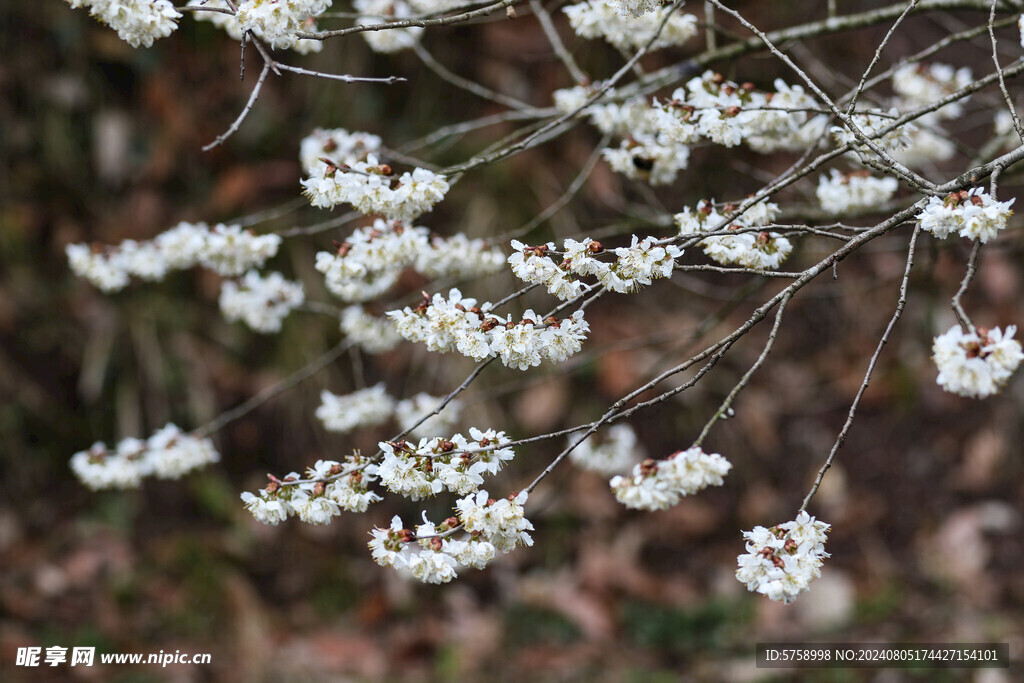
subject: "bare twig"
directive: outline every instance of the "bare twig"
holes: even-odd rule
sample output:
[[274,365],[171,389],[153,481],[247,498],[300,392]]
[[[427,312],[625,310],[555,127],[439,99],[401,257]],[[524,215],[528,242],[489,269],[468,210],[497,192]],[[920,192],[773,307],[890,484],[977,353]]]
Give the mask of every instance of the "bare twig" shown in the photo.
[[254,105],[258,97],[263,84],[270,71],[270,63],[265,61],[264,66],[245,106],[239,115],[227,130],[210,143],[202,147],[202,151],[208,151],[222,144],[232,135],[237,131],[248,114]]
[[844,443],[849,430],[853,423],[859,403],[868,386],[879,357],[904,309],[907,299],[910,274],[913,266],[914,254],[917,239],[921,231],[920,226],[916,226],[909,243],[904,275],[900,287],[900,293],[895,310],[870,360],[862,382],[848,412],[846,420],[825,462],[820,469],[813,484],[811,489],[801,504],[800,511],[804,511],[818,490],[825,474],[830,468],[838,451]]

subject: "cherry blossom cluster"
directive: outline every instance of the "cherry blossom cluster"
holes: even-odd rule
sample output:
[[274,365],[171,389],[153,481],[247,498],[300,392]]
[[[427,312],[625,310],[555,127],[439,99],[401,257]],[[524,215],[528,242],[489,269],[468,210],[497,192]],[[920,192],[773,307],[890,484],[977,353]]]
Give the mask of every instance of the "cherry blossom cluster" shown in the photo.
[[[633,180],[643,181],[653,185],[661,185],[673,183],[679,171],[687,167],[689,160],[689,145],[668,139],[658,128],[657,122],[650,118],[651,108],[645,99],[633,97],[621,102],[607,102],[589,105],[583,110],[592,124],[605,134],[621,138],[617,147],[609,147],[602,150],[602,156],[615,171]],[[575,111],[584,105],[590,96],[600,88],[600,83],[589,86],[580,86],[554,91],[553,96],[556,109],[565,114]],[[615,99],[616,94],[613,88],[602,95],[605,100]]]
[[92,245],[81,243],[67,245],[65,250],[72,271],[106,293],[115,292],[127,286],[133,276],[149,281],[161,281],[169,271],[187,269],[199,264],[225,276],[233,277],[241,275],[251,268],[262,266],[265,261],[276,254],[281,242],[281,237],[275,234],[257,235],[236,225],[219,224],[210,229],[207,224],[183,222],[148,241],[125,240],[116,246]]
[[168,36],[177,28],[177,20],[181,15],[170,0],[66,0],[72,8],[89,8],[91,15],[117,32],[119,37],[136,49],[140,46],[151,47],[154,40]]
[[484,240],[471,240],[462,235],[450,238],[432,237],[426,228],[406,225],[402,222],[376,219],[373,225],[357,228],[333,253],[322,251],[316,254],[316,269],[325,275],[325,282],[331,293],[346,301],[366,301],[380,295],[392,287],[404,269],[409,266],[433,279],[442,275],[466,277],[496,272],[504,266],[504,256],[500,249],[488,247]]
[[[375,561],[382,566],[391,566],[426,583],[446,583],[457,577],[457,570],[463,567],[482,569],[500,552],[507,553],[521,545],[531,546],[533,542],[528,532],[534,526],[525,518],[523,507],[528,496],[525,491],[506,499],[498,500],[489,498],[487,491],[480,491],[456,502],[457,517],[450,517],[437,526],[429,521],[424,514],[423,523],[414,531],[404,528],[400,517],[395,516],[387,529],[374,528],[371,532],[372,538],[368,545]],[[467,533],[462,539],[456,539],[451,536],[456,529]]]
[[737,579],[746,585],[748,590],[762,594],[773,600],[788,604],[809,587],[810,582],[819,576],[823,559],[830,556],[823,549],[831,526],[801,511],[795,520],[787,522],[768,528],[757,526],[752,531],[744,532],[747,553],[738,557]]
[[[672,8],[648,2],[644,3],[643,11],[637,13],[623,3],[612,0],[587,0],[581,3],[567,6],[563,10],[576,34],[583,38],[592,39],[601,38],[620,50],[636,50],[646,45],[662,25]],[[664,49],[668,47],[683,45],[697,34],[697,19],[694,15],[675,12],[668,20],[650,47],[650,51]]]
[[240,494],[244,505],[257,521],[274,527],[294,515],[307,524],[320,525],[328,524],[343,511],[365,512],[370,504],[381,500],[380,496],[368,489],[368,484],[374,481],[368,459],[357,455],[347,456],[344,463],[331,460],[319,460],[307,470],[306,480],[294,471],[281,479],[268,475],[271,482],[256,495],[247,491]]
[[151,476],[162,479],[177,479],[192,470],[219,461],[219,455],[210,439],[197,437],[181,431],[176,425],[170,423],[145,440],[130,437],[121,440],[112,451],[103,442],[98,442],[88,449],[74,454],[70,461],[70,469],[91,490],[138,488],[144,478]]
[[[914,109],[926,107],[970,85],[973,79],[971,69],[964,67],[957,69],[949,65],[936,63],[931,65],[919,64],[908,64],[896,70],[892,77],[892,88],[898,96],[897,105],[900,109]],[[952,119],[960,117],[963,112],[962,101],[957,101],[946,105],[920,119],[922,123],[929,121],[932,117],[940,119]]]
[[[880,132],[891,126],[900,113],[895,107],[885,111],[877,109],[855,114],[851,117],[852,122],[866,138],[883,151],[888,152],[903,150],[911,146],[914,141],[910,134],[918,128],[910,123],[905,123],[884,133]],[[849,153],[852,158],[863,155],[873,159],[878,157],[867,145],[862,143],[854,132],[846,126],[833,126],[831,132],[838,146],[852,145],[853,151]]]
[[357,161],[353,164],[326,163],[321,171],[301,181],[305,193],[313,206],[320,208],[331,208],[339,204],[348,204],[365,215],[380,214],[389,219],[410,222],[429,210],[447,194],[450,186],[445,176],[422,168],[416,168],[411,172],[406,171],[400,176],[394,176],[389,165],[380,163],[376,155],[367,153],[366,160]]
[[411,430],[410,435],[414,438],[432,437],[450,430],[457,420],[461,411],[461,402],[452,399],[441,412],[432,416],[413,429],[421,417],[432,412],[440,405],[442,399],[422,392],[411,398],[398,401],[387,393],[383,382],[379,384],[344,395],[338,395],[326,390],[321,393],[321,404],[314,413],[328,431],[343,433],[359,428],[381,425],[394,417],[403,431]]
[[468,439],[460,433],[447,438],[441,437],[421,438],[416,444],[406,441],[378,443],[383,455],[379,464],[368,466],[380,479],[381,484],[390,491],[416,500],[435,495],[445,490],[462,495],[476,491],[483,483],[483,475],[494,475],[500,470],[504,462],[513,460],[514,450],[506,445],[511,441],[503,431],[471,429]]
[[219,306],[227,321],[242,321],[253,330],[263,333],[275,333],[281,330],[283,319],[296,307],[302,304],[305,299],[302,283],[286,280],[279,272],[273,272],[264,277],[254,270],[248,272],[241,281],[227,280],[223,283],[219,298]]
[[817,144],[823,133],[827,119],[824,114],[813,114],[821,106],[798,86],[790,86],[780,79],[774,80],[775,92],[761,92],[751,83],[737,84],[712,71],[708,71],[692,79],[682,88],[677,89],[667,101],[655,103],[649,115],[653,125],[671,142],[689,145],[705,140],[728,147],[745,143],[757,152],[768,153],[779,149],[796,150],[807,149]]
[[382,141],[379,136],[364,132],[350,132],[344,128],[326,129],[318,128],[301,140],[299,157],[303,173],[310,176],[323,174],[327,167],[333,164],[352,165],[359,161],[366,160],[369,154],[378,154],[382,149]]
[[823,210],[831,214],[838,215],[877,207],[889,201],[898,189],[898,181],[892,177],[875,178],[867,170],[844,173],[832,168],[829,176],[820,176],[816,194]]
[[512,239],[513,252],[507,259],[515,275],[527,283],[544,285],[549,293],[563,301],[571,300],[590,290],[592,286],[580,281],[579,277],[594,276],[601,285],[611,291],[623,293],[634,291],[656,279],[671,277],[675,262],[684,252],[673,244],[662,244],[655,238],[649,236],[640,241],[634,234],[629,247],[611,249],[617,260],[612,263],[599,260],[598,255],[607,253],[602,244],[588,237],[581,241],[566,238],[560,256],[552,243],[536,246],[529,246]]
[[683,236],[699,235],[706,232],[716,232],[724,228],[725,234],[708,236],[699,242],[706,255],[722,265],[736,265],[753,269],[777,269],[792,250],[792,243],[780,234],[756,229],[770,224],[780,210],[776,204],[765,201],[755,203],[739,216],[731,217],[737,207],[730,205],[724,206],[721,214],[711,201],[701,200],[692,212],[688,206],[673,218]]
[[458,421],[462,408],[462,402],[457,400],[450,400],[442,411],[429,417],[416,427],[422,417],[431,413],[439,407],[444,397],[434,396],[424,392],[420,392],[414,396],[397,402],[394,412],[396,420],[403,431],[410,430],[410,437],[417,438],[431,437],[450,431]]
[[344,395],[337,395],[327,390],[321,391],[321,404],[314,413],[328,431],[343,433],[359,428],[379,425],[389,420],[394,409],[395,401],[387,392],[383,382],[379,384]]
[[364,351],[371,354],[377,354],[389,351],[396,347],[401,341],[401,336],[397,334],[390,320],[369,314],[361,305],[354,305],[345,308],[341,313],[340,322],[340,331],[351,341],[356,344]]
[[570,460],[581,468],[607,475],[612,475],[624,472],[644,457],[634,430],[629,425],[619,424],[608,429],[602,440],[598,441],[592,436],[587,439],[570,451]]
[[610,5],[615,8],[620,15],[638,17],[644,14],[656,11],[663,6],[661,0],[610,0]]
[[295,33],[302,31],[316,30],[315,17],[325,11],[331,4],[331,0],[243,0],[237,3],[236,22],[242,32],[251,30],[268,43],[273,48],[287,49],[295,47],[299,40]]
[[[368,25],[376,25],[390,21],[410,19],[415,14],[409,4],[403,0],[354,0],[353,7],[360,15],[355,22],[357,26]],[[361,32],[362,36],[372,50],[379,53],[393,53],[410,48],[419,41],[423,31],[423,27],[408,27],[383,30]]]
[[447,299],[438,293],[416,307],[390,311],[386,314],[394,321],[397,332],[409,341],[425,343],[428,350],[442,352],[457,351],[477,361],[496,356],[508,367],[523,370],[539,365],[544,360],[554,363],[562,362],[579,351],[590,329],[580,309],[567,318],[548,317],[542,320],[534,311],[528,309],[518,321],[506,316],[499,316],[493,313],[489,302],[477,308],[475,299],[463,298],[459,289],[452,289]]
[[628,508],[650,510],[663,510],[677,504],[682,497],[694,494],[709,486],[721,486],[724,482],[724,477],[732,467],[731,463],[721,455],[705,453],[700,447],[694,446],[684,451],[679,451],[662,460],[647,459],[634,465],[631,475],[625,476],[617,475],[610,480],[610,486],[616,498]]
[[931,233],[938,238],[944,238],[957,231],[961,237],[966,237],[984,243],[996,237],[999,231],[1005,228],[1008,219],[1013,213],[1010,208],[1014,202],[1015,197],[1005,202],[998,202],[980,188],[976,187],[969,190],[952,193],[943,198],[930,197],[927,205],[917,217],[922,229]]
[[[316,17],[331,5],[331,0],[307,0],[303,2],[269,2],[265,0],[241,0],[235,3],[239,12],[194,11],[197,20],[210,22],[227,33],[232,40],[241,41],[246,30],[252,31],[255,37],[278,49],[290,49],[301,54],[318,53],[323,49],[323,42],[318,40],[300,39],[294,34],[298,31],[313,32],[317,30]],[[231,10],[227,0],[189,0],[187,7]],[[239,19],[245,20],[244,26]]]
[[963,331],[959,326],[955,326],[943,334],[935,338],[932,346],[933,358],[939,371],[937,382],[945,391],[970,398],[984,398],[999,392],[1016,370],[1024,356],[1021,345],[1014,337],[1017,327],[1010,325],[1004,331],[997,327],[990,329],[978,328],[975,333]]

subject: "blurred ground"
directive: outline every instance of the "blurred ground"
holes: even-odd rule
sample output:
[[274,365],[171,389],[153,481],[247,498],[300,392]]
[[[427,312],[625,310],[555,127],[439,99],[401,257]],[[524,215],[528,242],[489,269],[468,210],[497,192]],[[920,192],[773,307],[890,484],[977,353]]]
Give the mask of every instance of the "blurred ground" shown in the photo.
[[[147,239],[181,220],[223,221],[282,205],[298,196],[297,142],[315,126],[369,130],[396,147],[445,123],[493,111],[426,73],[401,86],[335,85],[297,77],[270,81],[242,130],[224,147],[205,154],[199,148],[230,125],[259,67],[249,59],[245,83],[238,83],[238,48],[210,27],[185,20],[180,31],[151,50],[134,51],[86,15],[57,0],[8,0],[0,14],[5,57],[0,63],[0,458],[0,680],[424,680],[770,680],[751,664],[755,641],[1009,642],[1018,667],[1024,650],[1024,462],[1021,457],[1024,380],[982,403],[940,392],[928,356],[932,335],[949,327],[947,303],[961,277],[967,249],[922,239],[908,310],[884,354],[851,433],[811,510],[833,525],[824,575],[789,608],[751,595],[732,576],[744,529],[790,520],[833,441],[895,302],[905,254],[905,230],[878,241],[795,298],[772,358],[736,404],[736,418],[715,428],[706,445],[729,456],[735,467],[725,485],[656,515],[627,512],[612,499],[602,478],[564,466],[531,497],[536,544],[445,587],[410,585],[373,564],[365,547],[367,529],[420,508],[386,501],[364,516],[346,516],[328,528],[258,526],[241,508],[237,493],[259,487],[266,471],[279,474],[377,442],[388,431],[364,431],[347,440],[326,435],[312,416],[322,387],[341,393],[357,381],[349,359],[219,433],[222,464],[179,482],[151,482],[138,492],[90,494],[71,477],[66,461],[94,441],[148,434],[171,419],[188,429],[202,423],[327,349],[337,334],[330,320],[296,313],[278,338],[259,338],[218,318],[216,277],[192,272],[106,298],[69,274],[62,250],[68,242]],[[724,319],[710,334],[730,330],[778,285],[762,283],[747,302],[725,306],[748,279],[684,275],[635,297],[604,300],[589,310],[593,349],[572,374],[489,372],[469,394],[466,425],[497,426],[519,437],[589,420],[650,371],[684,359],[697,323],[725,305]],[[591,131],[578,130],[559,143],[464,179],[426,222],[443,233],[498,234],[519,226],[560,195],[596,143]],[[491,86],[545,106],[551,89],[567,85],[530,23],[442,31],[427,43],[441,61]],[[638,416],[633,424],[653,458],[687,447],[723,394],[759,354],[766,330],[758,330],[700,388]],[[1020,222],[988,250],[966,304],[982,324],[1024,324]],[[17,646],[92,645],[108,652],[211,652],[210,666],[60,668],[59,673],[11,668]],[[743,196],[762,172],[780,171],[789,162],[738,155],[748,174],[717,167],[702,149],[689,173],[659,198],[671,212],[709,195]],[[363,362],[366,382],[386,379],[394,392],[448,391],[470,366],[407,349]],[[599,166],[575,210],[560,214],[536,236],[539,243],[609,222],[643,193]],[[360,74],[422,73],[413,54],[372,58],[352,40],[301,63]],[[1019,668],[1008,673],[807,671],[802,680],[1021,680]],[[273,267],[315,283],[311,254],[345,232],[289,241]],[[548,442],[521,454],[501,484],[511,489],[530,481],[562,444]],[[511,128],[469,138],[431,157],[439,163],[459,160]],[[302,208],[266,224],[276,230],[324,219]],[[511,289],[510,279],[473,285],[480,298]],[[874,35],[841,48],[863,62]],[[810,263],[822,247],[810,241],[795,258]],[[768,78],[763,61],[751,60],[744,71]],[[410,297],[426,284],[405,282]],[[983,59],[983,45],[963,59]]]

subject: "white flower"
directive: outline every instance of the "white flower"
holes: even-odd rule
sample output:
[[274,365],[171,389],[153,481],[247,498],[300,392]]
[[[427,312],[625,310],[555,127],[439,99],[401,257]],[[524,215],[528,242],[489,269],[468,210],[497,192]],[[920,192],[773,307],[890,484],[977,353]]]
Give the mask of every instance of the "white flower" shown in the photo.
[[111,453],[102,442],[97,442],[89,450],[79,452],[73,455],[69,464],[72,471],[84,485],[93,490],[137,488],[146,474],[141,458],[141,451],[134,453],[116,451]]
[[815,193],[825,212],[837,215],[877,207],[889,201],[897,190],[898,184],[896,179],[892,177],[876,178],[867,173],[854,173],[844,174],[833,168],[828,178],[821,176]]
[[555,107],[560,114],[567,114],[582,108],[595,91],[590,87],[579,85],[557,90],[552,93],[553,102]]
[[460,232],[447,238],[432,236],[427,247],[418,250],[413,265],[416,271],[430,278],[449,277],[459,279],[466,279],[498,272],[504,267],[505,257],[500,248],[488,246],[487,241],[480,239],[471,239]]
[[249,271],[241,282],[229,280],[224,281],[219,299],[220,309],[228,321],[240,320],[257,332],[271,333],[280,331],[283,319],[296,307],[304,303],[304,291],[301,283],[288,281],[279,273],[273,272],[263,279],[257,271]]
[[170,0],[67,0],[73,8],[90,7],[90,14],[117,31],[120,38],[136,48],[140,46],[150,47],[155,40],[170,35],[177,27],[176,20],[181,17]]
[[176,479],[197,468],[219,461],[220,457],[210,439],[201,439],[181,431],[176,425],[170,423],[147,439],[145,457],[149,469],[156,478],[169,479]]
[[759,152],[769,153],[780,149],[798,151],[816,145],[823,134],[827,117],[806,112],[821,107],[798,86],[790,86],[778,78],[774,83],[777,92],[762,92],[753,88],[752,84],[736,84],[711,71],[707,71],[673,92],[670,99],[662,103],[655,102],[648,115],[654,129],[668,140],[681,144],[692,144],[704,139],[729,147],[744,143]]
[[401,341],[401,337],[396,331],[391,321],[386,318],[380,318],[367,314],[362,306],[354,305],[342,310],[340,325],[341,332],[350,340],[357,344],[365,351],[372,354],[383,353],[392,349]]
[[523,506],[527,499],[527,492],[521,492],[513,499],[489,500],[487,491],[483,490],[457,501],[456,506],[460,520],[467,532],[477,532],[497,549],[503,552],[509,552],[519,545],[531,546],[533,542],[532,538],[527,532],[535,527],[524,516]]
[[[413,14],[408,4],[400,0],[354,0],[353,7],[362,15],[356,21],[356,25],[378,25],[388,21],[408,19]],[[418,41],[423,31],[423,27],[410,27],[362,32],[362,36],[373,51],[381,53],[391,53],[410,48]]]
[[773,600],[790,603],[802,592],[808,588],[810,581],[819,576],[823,559],[830,556],[824,550],[829,524],[816,520],[803,510],[795,520],[777,525],[769,529],[759,526],[748,532],[744,532],[747,554],[738,556],[736,578],[751,591],[761,593]]
[[317,496],[310,496],[300,504],[295,505],[296,513],[303,522],[315,525],[322,525],[329,524],[335,516],[340,514],[339,504],[332,498],[322,495]]
[[365,161],[369,154],[376,154],[382,149],[382,141],[379,136],[363,132],[349,132],[343,128],[331,129],[322,129],[318,128],[301,140],[299,157],[304,173],[309,176],[323,175],[328,165],[323,159],[329,159],[336,166],[343,164],[350,166],[360,161]]
[[260,496],[256,496],[250,492],[242,492],[241,498],[246,508],[254,517],[258,521],[271,526],[275,526],[289,517],[292,512],[290,507],[283,501],[277,499]]
[[[330,0],[285,0],[285,4],[280,6],[281,17],[277,18],[272,16],[273,6],[265,5],[254,11],[248,7],[245,12],[240,12],[247,22],[247,26],[259,40],[269,43],[274,43],[274,48],[289,48],[301,54],[321,51],[324,43],[318,40],[298,39],[293,35],[295,31],[315,32],[317,28],[315,15],[320,13],[330,4]],[[240,42],[245,32],[235,14],[209,11],[197,11],[192,13],[197,20],[210,22],[225,31],[232,40]],[[225,0],[189,0],[188,6],[216,9],[231,9]],[[269,36],[263,32],[264,16],[272,31]],[[235,4],[241,9],[246,5],[241,1]]]
[[980,188],[972,188],[971,190],[953,193],[942,199],[930,197],[927,205],[917,217],[922,229],[927,231],[939,238],[943,238],[956,231],[962,236],[985,243],[996,236],[998,232],[1006,227],[1007,220],[1013,213],[1010,207],[1014,203],[1015,198],[1005,202],[997,202]]
[[935,133],[927,128],[915,128],[908,131],[908,144],[904,149],[892,150],[891,156],[904,165],[911,168],[917,168],[951,159],[957,152],[956,146],[949,135]]
[[394,407],[394,399],[387,393],[383,382],[371,387],[353,392],[347,395],[337,395],[325,390],[321,392],[321,404],[316,411],[316,417],[321,420],[328,431],[344,433],[360,427],[376,426],[385,422],[390,418]]
[[675,142],[659,134],[653,135],[640,132],[633,132],[628,140],[623,140],[617,148],[611,147],[602,150],[602,155],[614,171],[621,173],[631,179],[644,181],[652,185],[664,185],[673,183],[679,171],[687,167],[689,159],[689,149],[687,145]]
[[539,353],[548,361],[554,363],[561,363],[577,353],[582,347],[590,328],[584,317],[583,310],[577,310],[568,318],[549,323],[540,333],[540,342]]
[[219,455],[209,439],[201,439],[183,432],[175,425],[170,423],[145,441],[131,437],[122,439],[112,452],[101,442],[94,443],[90,449],[74,454],[69,464],[76,476],[89,488],[95,490],[111,488],[125,489],[138,487],[146,476],[154,476],[164,479],[177,479],[196,468],[218,461]]
[[663,5],[659,0],[609,0],[609,4],[616,8],[620,15],[624,16],[629,15],[636,17],[648,13],[657,11]]
[[709,486],[721,486],[724,482],[724,477],[733,465],[720,454],[706,454],[700,447],[694,446],[687,450],[675,453],[664,460],[656,461],[649,459],[635,465],[629,477],[617,476],[611,479],[610,485],[617,499],[627,507],[651,510],[666,509],[678,503],[681,497],[693,494]]
[[976,335],[963,331],[958,325],[933,340],[933,359],[939,370],[937,382],[945,391],[967,397],[984,398],[999,392],[1016,370],[1024,356],[1020,343],[1013,339],[1017,327],[1010,326],[1004,331],[997,327],[990,330],[979,328]]
[[650,285],[653,279],[670,277],[674,267],[674,260],[683,255],[683,250],[671,244],[658,245],[654,237],[647,237],[641,241],[634,235],[629,247],[617,248],[613,251],[618,258],[615,270],[618,276],[642,285]]
[[[409,429],[426,415],[434,411],[444,398],[421,392],[411,398],[400,401],[395,407],[395,417],[402,431]],[[445,407],[442,412],[429,418],[420,425],[411,431],[410,436],[414,438],[430,438],[449,432],[457,422],[462,409],[462,403],[458,400],[452,400]]]
[[390,311],[386,314],[392,319],[399,334],[411,341],[425,343],[428,350],[443,352],[456,350],[478,361],[496,355],[508,367],[524,370],[539,365],[544,358],[558,363],[578,351],[589,327],[578,310],[571,318],[561,320],[552,317],[542,321],[534,311],[527,310],[518,323],[489,314],[490,302],[477,307],[475,299],[464,299],[458,289],[452,289],[447,299],[438,294],[414,308]]
[[[370,504],[383,499],[373,491],[368,491],[367,484],[377,479],[370,473],[370,468],[366,467],[360,471],[353,471],[330,482],[325,486],[324,495],[336,502],[341,509],[353,512],[365,512]],[[347,465],[351,467],[364,463],[358,456],[349,456]],[[339,465],[336,469],[345,470]]]
[[[899,116],[898,109],[892,108],[886,112],[875,110],[855,114],[851,117],[854,125],[881,150],[888,152],[904,149],[911,144],[910,133],[917,129],[912,123],[905,123],[880,136],[877,135],[879,131],[890,126]],[[874,157],[874,153],[866,145],[859,142],[855,134],[849,128],[836,126],[831,129],[832,133],[837,145],[853,144],[853,150]]]
[[635,432],[628,424],[614,425],[607,430],[602,441],[596,443],[593,435],[570,452],[570,458],[577,465],[585,469],[608,475],[615,474],[626,470],[643,457]]
[[425,583],[431,583],[436,584],[447,583],[458,576],[455,570],[456,559],[446,553],[427,549],[410,555],[407,566],[414,577]]
[[130,281],[129,273],[102,251],[94,250],[87,244],[68,244],[65,249],[70,268],[77,276],[85,279],[98,288],[107,293],[118,291],[127,286]]
[[257,235],[237,225],[217,224],[206,236],[206,241],[198,256],[199,263],[223,276],[239,276],[252,268],[261,267],[266,260],[276,255],[282,240],[280,236],[275,234]]
[[133,240],[124,240],[119,246],[116,253],[115,259],[119,267],[128,274],[149,281],[158,281],[163,279],[169,269],[169,265],[157,245],[153,242],[137,242]]
[[419,167],[396,178],[392,177],[390,166],[380,163],[374,154],[367,154],[366,161],[359,161],[347,166],[314,168],[310,177],[301,181],[305,194],[310,200],[312,205],[321,208],[330,208],[341,203],[347,203],[365,215],[380,214],[389,219],[411,223],[415,218],[428,211],[445,196],[450,186],[445,176]]
[[[319,51],[318,41],[299,40],[295,34],[300,31],[315,30],[315,23],[307,23],[311,17],[320,14],[331,4],[331,0],[247,0],[237,3],[238,10],[234,18],[241,33],[250,29],[273,48],[294,48],[301,52]],[[221,20],[222,24],[231,34],[233,28],[228,21]],[[296,46],[297,41],[303,43],[302,47]]]
[[579,276],[594,275],[598,276],[610,269],[610,265],[594,257],[595,255],[603,251],[602,245],[589,237],[580,242],[569,238],[564,241],[564,247],[563,256],[566,269]]
[[471,536],[466,540],[446,541],[444,550],[455,557],[459,564],[478,569],[483,569],[496,557],[496,549],[494,545],[478,537]]
[[377,466],[375,473],[379,478],[382,485],[392,492],[417,500],[435,495],[444,489],[444,483],[433,470],[430,455],[422,454],[419,446],[412,446],[404,442],[393,444],[389,442],[380,442],[378,446],[384,454],[382,460]]
[[412,262],[427,245],[427,229],[419,227],[407,227],[400,222],[377,219],[372,225],[358,228],[333,253],[321,251],[316,254],[315,268],[324,275],[326,284],[331,293],[346,301],[364,301],[377,297],[392,286],[404,268]]
[[390,527],[386,529],[374,528],[370,533],[372,537],[368,544],[375,562],[382,566],[392,566],[399,568],[406,566],[410,554],[408,547],[411,540],[411,532],[403,527],[401,518],[395,515],[392,519]]
[[158,235],[153,241],[171,269],[185,269],[194,266],[205,249],[209,230],[205,223],[194,224],[182,222],[174,227]]
[[[901,97],[901,107],[911,109],[926,107],[970,85],[973,79],[971,70],[965,67],[958,69],[948,65],[935,63],[930,65],[920,64],[906,64],[895,71],[892,77],[893,90]],[[926,116],[942,119],[953,119],[962,115],[962,100],[946,105]]]
[[460,290],[452,288],[447,299],[440,294],[435,294],[432,299],[413,309],[407,307],[401,311],[388,311],[387,315],[394,321],[397,332],[410,341],[426,343],[427,349],[431,351],[447,352],[455,350],[460,334],[480,325],[481,320],[480,315],[472,311],[476,305],[476,300],[471,298],[463,298]]
[[[563,9],[574,31],[583,38],[603,38],[612,45],[622,50],[636,50],[648,43],[672,9],[647,0],[627,3],[613,0],[588,0],[579,4],[567,6]],[[697,18],[693,15],[675,12],[668,20],[658,37],[650,47],[652,51],[686,43],[697,34]]]
[[727,233],[735,231],[735,234],[714,235],[704,239],[699,243],[710,258],[723,265],[736,265],[753,269],[777,269],[793,249],[790,241],[779,233],[751,230],[770,223],[778,213],[778,205],[764,201],[759,202],[734,219],[730,215],[732,208],[727,206],[725,215],[718,213],[711,202],[701,200],[693,212],[688,207],[673,217],[680,230],[680,235],[688,236],[712,231],[725,224]]
[[498,356],[505,366],[521,370],[525,370],[540,364],[542,359],[540,351],[541,341],[541,333],[536,327],[534,323],[528,321],[535,319],[536,314],[528,310],[524,315],[524,321],[517,324],[510,323],[506,326],[499,326],[492,331],[490,348],[492,353]]

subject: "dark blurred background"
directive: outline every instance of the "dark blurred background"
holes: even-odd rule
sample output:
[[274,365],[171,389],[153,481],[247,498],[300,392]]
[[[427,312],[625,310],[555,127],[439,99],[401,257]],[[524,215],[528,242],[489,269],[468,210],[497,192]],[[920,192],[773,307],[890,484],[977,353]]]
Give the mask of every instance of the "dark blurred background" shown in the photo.
[[[375,445],[392,427],[333,437],[312,417],[323,387],[339,393],[382,380],[393,394],[446,393],[473,368],[462,359],[430,356],[407,345],[382,357],[348,357],[216,434],[222,463],[176,482],[147,482],[139,491],[90,493],[72,477],[66,462],[95,441],[147,435],[171,420],[190,430],[280,379],[337,342],[337,327],[328,316],[295,312],[280,335],[266,338],[220,320],[217,275],[192,270],[107,297],[69,273],[63,249],[70,242],[148,239],[182,220],[220,222],[286,206],[257,229],[280,230],[317,223],[327,215],[298,203],[298,142],[316,126],[374,132],[396,149],[446,124],[501,111],[438,80],[411,54],[373,56],[358,36],[330,42],[319,56],[281,58],[317,70],[410,78],[400,85],[339,84],[297,76],[271,77],[241,130],[219,149],[200,151],[236,117],[260,68],[254,50],[247,50],[245,82],[239,82],[239,47],[213,27],[184,17],[177,32],[148,50],[134,50],[88,16],[58,0],[7,0],[0,12],[0,155],[0,678],[7,680],[601,680],[770,680],[752,666],[755,641],[1009,642],[1018,666],[1024,644],[1024,462],[1021,457],[1024,381],[1014,380],[1000,396],[977,402],[945,394],[935,385],[930,340],[952,324],[947,303],[962,277],[968,247],[922,237],[908,307],[883,355],[847,441],[810,510],[833,525],[823,576],[791,607],[750,594],[732,577],[744,529],[791,520],[833,442],[897,299],[910,225],[872,243],[793,300],[771,359],[736,403],[736,417],[715,427],[705,445],[734,462],[726,484],[657,514],[628,512],[614,501],[603,478],[563,465],[530,499],[536,544],[443,587],[407,583],[369,558],[367,530],[397,514],[414,521],[421,506],[391,499],[325,528],[258,525],[242,509],[238,495],[280,474]],[[462,426],[500,427],[518,438],[597,418],[614,399],[733,328],[780,284],[706,273],[680,275],[631,297],[606,297],[587,310],[593,337],[571,367],[526,373],[491,367],[467,393]],[[532,243],[577,236],[617,221],[608,243],[658,231],[643,220],[652,206],[670,214],[705,197],[738,200],[796,159],[712,147],[694,150],[691,166],[672,187],[650,192],[598,166],[576,202],[527,237]],[[557,142],[466,177],[422,223],[443,234],[503,235],[525,223],[564,192],[599,138],[582,125]],[[538,106],[548,106],[552,89],[571,85],[531,17],[429,31],[423,44],[448,68]],[[652,458],[685,448],[761,349],[768,330],[757,328],[697,387],[631,421]],[[988,248],[964,304],[981,325],[1024,324],[1020,221]],[[211,652],[209,666],[14,669],[15,650],[24,645],[95,646],[100,652]],[[819,78],[835,94],[868,63],[885,25],[792,47],[795,55],[823,55]],[[347,228],[289,240],[269,267],[305,281],[309,299],[329,301],[312,266],[314,253],[348,234]],[[916,19],[892,41],[889,59],[918,51],[953,30],[977,24],[982,14],[949,14]],[[804,680],[1021,680],[1017,671],[805,672]],[[492,488],[521,489],[564,446],[559,439],[524,449]],[[515,128],[506,123],[416,154],[437,165],[460,161]],[[991,128],[986,113],[998,100],[994,89],[976,96],[955,139],[976,147]],[[746,8],[761,26],[778,27],[823,11],[823,2]],[[767,58],[750,58],[715,68],[765,88],[785,73]],[[586,67],[599,79],[616,68],[618,56],[564,34]],[[935,57],[985,73],[990,46],[982,39]],[[442,289],[410,272],[381,310]],[[515,286],[510,274],[463,285],[464,293],[494,300]],[[778,198],[785,207],[811,204],[814,184],[809,180]],[[813,264],[829,245],[803,240],[790,264]],[[648,69],[670,63],[686,51],[648,57]],[[449,501],[426,502],[431,518],[441,518]],[[1012,172],[1001,182],[1002,200],[1016,191]],[[934,177],[952,177],[962,156]],[[540,309],[551,302],[540,294],[526,301]],[[884,3],[838,3],[843,11]]]

